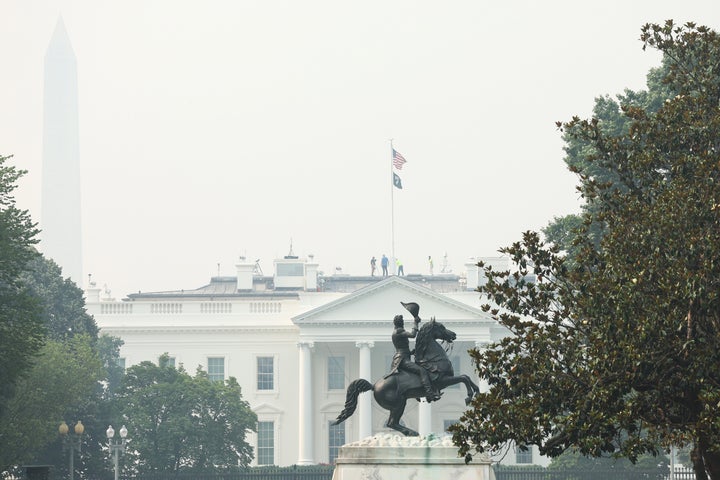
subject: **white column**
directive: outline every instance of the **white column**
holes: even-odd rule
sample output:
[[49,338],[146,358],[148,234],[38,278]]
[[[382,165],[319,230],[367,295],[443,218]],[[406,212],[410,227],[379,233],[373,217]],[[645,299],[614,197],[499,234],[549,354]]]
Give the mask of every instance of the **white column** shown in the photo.
[[[489,390],[489,385],[487,381],[478,377],[475,378],[478,382],[478,386],[481,393],[487,393]],[[475,348],[481,352],[485,350],[488,346],[490,342],[486,341],[475,341]]]
[[432,433],[432,407],[430,403],[424,398],[422,398],[418,407],[418,433],[421,435],[427,435]]
[[[372,435],[372,392],[364,392],[358,398],[359,415],[358,436],[358,440],[363,439]],[[364,379],[372,383],[371,372],[371,353],[370,349],[374,347],[374,342],[370,341],[358,341],[355,346],[359,349],[359,376]]]
[[315,464],[313,448],[314,444],[313,417],[312,386],[312,350],[314,343],[310,341],[302,341],[297,343],[299,350],[299,428],[298,465],[308,465]]

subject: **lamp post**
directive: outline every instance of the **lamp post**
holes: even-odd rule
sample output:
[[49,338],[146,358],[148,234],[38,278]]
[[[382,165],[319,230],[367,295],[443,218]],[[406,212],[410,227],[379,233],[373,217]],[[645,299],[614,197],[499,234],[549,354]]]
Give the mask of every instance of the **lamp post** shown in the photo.
[[114,479],[119,480],[119,457],[121,453],[124,453],[126,446],[126,437],[128,432],[125,426],[123,425],[119,432],[120,438],[119,440],[114,440],[115,432],[111,424],[106,431],[109,449],[114,458]]
[[68,425],[63,420],[58,429],[59,433],[63,439],[64,448],[69,448],[70,452],[69,459],[69,476],[70,480],[74,480],[74,453],[76,449],[79,453],[81,449],[81,438],[84,431],[84,426],[81,421],[78,421],[74,427],[74,433],[70,433]]

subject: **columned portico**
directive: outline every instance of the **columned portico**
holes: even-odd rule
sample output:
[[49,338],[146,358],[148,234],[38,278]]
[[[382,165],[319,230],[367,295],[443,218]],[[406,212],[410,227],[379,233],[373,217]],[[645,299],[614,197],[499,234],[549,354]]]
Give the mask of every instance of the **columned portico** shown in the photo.
[[[372,435],[372,392],[363,392],[358,399],[359,412],[358,435],[359,439],[363,439]],[[359,376],[364,379],[372,383],[371,360],[371,350],[374,346],[374,342],[370,341],[357,341],[355,347],[359,348]]]
[[299,350],[299,397],[298,401],[299,409],[299,424],[298,465],[310,465],[315,463],[313,447],[314,443],[313,416],[313,408],[312,391],[313,387],[312,376],[312,350],[314,346],[314,342],[310,341],[301,341],[297,343]]

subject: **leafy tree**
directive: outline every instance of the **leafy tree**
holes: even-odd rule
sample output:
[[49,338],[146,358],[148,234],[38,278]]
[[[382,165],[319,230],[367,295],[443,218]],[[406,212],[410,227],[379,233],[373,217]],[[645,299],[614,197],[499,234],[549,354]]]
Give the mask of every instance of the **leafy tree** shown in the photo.
[[[33,359],[43,345],[44,333],[43,325],[38,304],[26,287],[18,280],[28,262],[37,254],[33,247],[37,242],[36,236],[38,232],[27,211],[18,209],[12,194],[16,187],[17,180],[26,173],[6,164],[9,157],[0,156],[0,386],[0,416],[7,407],[7,404],[14,394],[14,388],[18,380],[31,368]],[[5,444],[0,431],[0,444]]]
[[0,451],[0,471],[5,471],[13,465],[17,465],[33,459],[37,451],[57,438],[59,424],[69,409],[78,404],[91,395],[101,374],[101,365],[91,339],[85,335],[78,335],[64,342],[50,340],[45,344],[30,371],[18,382],[15,394],[9,403],[5,414],[0,417],[0,435],[3,447]]
[[[119,339],[108,339],[98,344],[98,329],[93,318],[85,311],[82,291],[71,281],[62,277],[60,268],[53,262],[42,257],[34,248],[38,231],[27,211],[17,209],[12,195],[17,181],[25,172],[6,164],[10,157],[0,157],[0,386],[0,471],[5,473],[13,466],[28,461],[54,464],[63,473],[68,459],[63,454],[56,430],[61,420],[81,419],[85,425],[83,453],[90,464],[97,459],[99,464],[90,466],[97,471],[102,469],[102,446],[105,442],[104,428],[110,415],[106,405],[110,389],[119,382],[116,364],[111,363],[111,356],[117,353]],[[99,352],[104,354],[103,360],[111,365],[104,371],[101,367]]]
[[[106,431],[108,425],[117,423],[118,415],[114,408],[112,400],[114,391],[118,388],[125,370],[118,364],[120,348],[124,342],[119,338],[102,333],[95,343],[99,361],[102,366],[102,375],[95,385],[94,391],[67,414],[67,418],[81,418],[85,426],[85,435],[86,439],[81,456],[82,464],[88,474],[98,476],[112,471],[112,464],[109,460],[106,449],[107,442]],[[55,460],[55,464],[58,475],[64,471],[65,465],[63,461]],[[52,445],[45,451],[51,454],[62,452],[56,445]],[[50,454],[40,458],[53,458]]]
[[[62,418],[70,420],[81,419],[85,427],[82,450],[76,453],[76,468],[91,476],[100,477],[105,474],[109,479],[112,475],[112,464],[106,450],[107,446],[106,430],[109,424],[115,424],[119,416],[115,410],[112,401],[113,393],[118,387],[125,370],[118,364],[119,351],[123,341],[117,337],[104,334],[92,342],[101,368],[100,374],[96,379],[92,393],[83,397],[77,402],[68,407]],[[56,476],[60,478],[68,477],[67,453],[62,447],[62,439],[58,437],[35,455],[35,462],[54,465]],[[69,339],[76,338],[72,335]]]
[[[615,98],[606,95],[596,98],[593,110],[593,118],[597,123],[598,128],[607,136],[617,137],[628,134],[633,119],[623,114],[623,108],[636,107],[652,113],[656,113],[666,100],[673,97],[677,92],[667,83],[663,82],[669,71],[671,59],[666,57],[660,67],[651,69],[647,76],[647,91],[626,90]],[[575,135],[571,130],[563,132],[564,148],[566,155],[564,160],[571,171],[604,182],[613,182],[617,180],[614,170],[605,168],[599,162],[593,162],[587,159],[598,153],[592,141],[587,140],[581,135]],[[574,232],[582,226],[583,216],[576,214],[572,214],[561,217],[555,217],[542,231],[547,241],[554,243],[567,253],[571,262],[575,256],[577,247],[573,244]],[[595,221],[592,225],[591,231],[597,241],[604,232],[604,224]],[[593,208],[591,202],[581,206],[583,211]]]
[[[7,451],[21,454],[14,463],[25,461],[54,465],[58,474],[65,474],[67,470],[67,452],[63,451],[62,440],[57,434],[57,428],[61,420],[81,420],[85,426],[82,453],[76,454],[77,468],[88,471],[99,472],[108,467],[103,448],[106,441],[104,432],[110,415],[107,390],[113,376],[117,376],[116,364],[107,369],[94,369],[92,377],[82,376],[84,372],[73,370],[73,359],[66,359],[65,363],[57,362],[46,368],[34,368],[27,372],[26,383],[32,385],[44,385],[48,380],[48,372],[59,378],[67,378],[66,373],[74,374],[64,388],[70,390],[82,390],[82,395],[71,397],[57,396],[52,385],[36,390],[33,395],[25,395],[19,390],[18,395],[22,400],[22,409],[13,408],[8,410],[6,420],[0,414],[0,430],[24,421],[22,412],[43,412],[48,401],[52,401],[61,411],[42,426],[46,429],[26,430],[23,441],[26,448]],[[62,279],[60,266],[40,255],[35,255],[26,263],[26,270],[19,275],[19,280],[34,300],[44,324],[47,342],[68,355],[72,355],[75,337],[83,337],[94,353],[93,362],[87,365],[103,365],[108,359],[99,357],[101,352],[106,357],[112,354],[112,340],[105,353],[100,347],[97,335],[98,329],[94,320],[86,311],[82,291],[69,279]],[[59,374],[54,370],[60,366],[70,370]],[[91,386],[89,391],[83,387]]]
[[98,352],[106,373],[106,383],[103,387],[103,398],[111,399],[119,386],[124,375],[124,368],[119,364],[120,354],[120,349],[125,342],[120,338],[106,334],[102,334],[98,339]]
[[[38,298],[42,311],[48,337],[59,342],[66,342],[78,335],[84,335],[88,337],[103,368],[94,379],[94,387],[92,393],[81,398],[75,403],[68,406],[62,418],[82,420],[85,427],[83,451],[77,455],[78,466],[87,472],[97,474],[108,470],[111,466],[104,451],[107,442],[105,430],[118,417],[112,409],[111,399],[121,380],[124,370],[118,364],[119,350],[123,342],[120,338],[104,335],[98,337],[98,327],[93,317],[87,313],[82,291],[70,278],[63,278],[61,269],[54,261],[38,255],[29,262],[27,271],[21,275],[21,279],[33,295]],[[59,438],[35,454],[37,462],[53,464],[58,474],[66,474],[67,462]]]
[[63,278],[61,269],[54,261],[39,255],[30,260],[21,276],[21,280],[30,290],[33,295],[41,300],[44,320],[49,338],[60,340],[79,334],[86,334],[97,340],[98,332],[98,327],[93,317],[86,312],[82,290],[69,278]]
[[158,365],[146,361],[129,368],[115,397],[116,404],[132,434],[132,441],[129,454],[133,459],[125,465],[133,465],[140,472],[214,471],[248,464],[252,458],[252,449],[245,439],[248,430],[254,430],[257,419],[247,403],[241,397],[241,388],[234,378],[221,382],[211,381],[205,372],[199,370],[193,378],[181,367],[177,369],[169,364],[167,355],[163,355]]
[[[647,24],[642,29],[643,44],[662,51],[668,69],[661,80],[674,95],[655,110],[636,105],[623,105],[620,110],[629,123],[627,130],[607,134],[596,119],[582,120],[575,118],[561,126],[562,131],[591,146],[584,155],[589,165],[610,173],[600,178],[589,169],[579,173],[579,190],[588,202],[574,240],[576,255],[570,263],[557,245],[544,243],[536,232],[526,232],[522,240],[502,250],[514,261],[518,271],[497,272],[487,268],[488,283],[479,290],[497,307],[485,306],[513,334],[483,352],[471,351],[480,375],[488,381],[491,390],[476,397],[471,408],[451,430],[462,455],[497,448],[510,441],[520,445],[538,444],[541,453],[555,458],[568,449],[587,456],[611,455],[636,460],[643,453],[658,454],[661,446],[693,444],[692,460],[697,479],[720,479],[720,241],[720,87],[720,37],[713,30],[690,23],[678,27],[670,20],[663,25]],[[535,283],[523,279],[529,272],[538,276]],[[593,235],[596,224],[602,229],[602,236]]]

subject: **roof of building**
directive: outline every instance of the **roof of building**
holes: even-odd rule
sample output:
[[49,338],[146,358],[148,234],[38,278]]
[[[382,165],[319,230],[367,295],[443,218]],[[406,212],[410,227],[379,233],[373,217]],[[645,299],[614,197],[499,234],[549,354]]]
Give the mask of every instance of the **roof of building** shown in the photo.
[[[127,295],[127,300],[133,301],[157,299],[228,298],[298,298],[298,292],[302,290],[297,288],[275,288],[274,277],[254,275],[253,280],[253,290],[237,290],[237,276],[218,276],[210,278],[210,283],[195,289],[151,292],[140,292]],[[379,282],[388,277],[379,276],[357,276],[338,274],[328,276],[318,275],[317,292],[325,292],[350,293]],[[462,282],[463,277],[453,274],[426,275],[414,274],[400,277],[407,281],[423,285],[437,292],[445,293],[465,291],[465,286]]]
[[[279,290],[254,289],[251,291],[237,291],[237,277],[222,276],[224,277],[212,277],[209,284],[203,286],[196,289],[188,290],[180,290],[153,292],[141,292],[130,294],[126,297],[131,301],[151,299],[200,298],[243,298],[256,298],[260,297],[265,298],[298,298],[298,292]],[[259,280],[272,283],[272,277],[255,277]],[[258,281],[253,283],[264,283]]]

